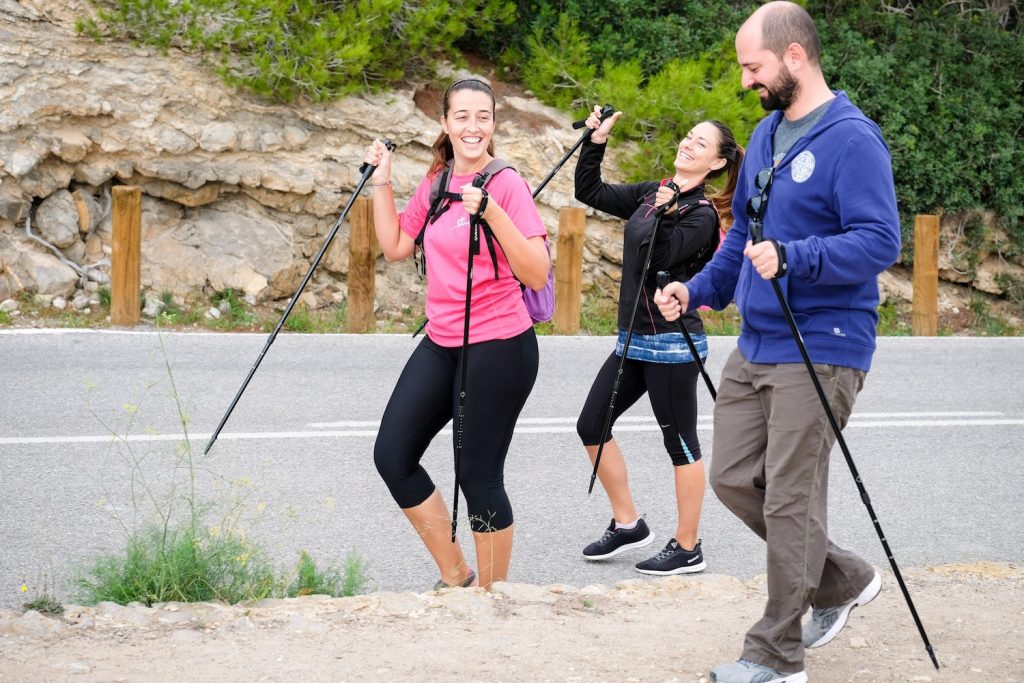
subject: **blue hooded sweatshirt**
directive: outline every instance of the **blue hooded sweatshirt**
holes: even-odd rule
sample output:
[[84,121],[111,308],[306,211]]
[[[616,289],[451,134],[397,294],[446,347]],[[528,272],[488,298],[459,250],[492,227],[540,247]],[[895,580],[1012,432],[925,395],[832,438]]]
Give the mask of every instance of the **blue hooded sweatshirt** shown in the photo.
[[[901,237],[889,151],[877,125],[865,116],[840,90],[822,118],[805,136],[796,141],[775,169],[763,220],[764,238],[778,241],[785,249],[789,272],[778,280],[813,362],[869,370],[875,346],[878,298],[877,276],[898,260]],[[759,170],[772,166],[772,139],[783,113],[778,111],[763,119],[753,133],[742,165],[732,206],[735,219],[719,252],[705,268],[687,283],[690,310],[705,304],[719,311],[735,300],[743,320],[737,346],[748,361],[767,364],[803,362],[770,280],[763,280],[742,252],[750,236],[746,206],[750,197],[760,193],[754,183]]]

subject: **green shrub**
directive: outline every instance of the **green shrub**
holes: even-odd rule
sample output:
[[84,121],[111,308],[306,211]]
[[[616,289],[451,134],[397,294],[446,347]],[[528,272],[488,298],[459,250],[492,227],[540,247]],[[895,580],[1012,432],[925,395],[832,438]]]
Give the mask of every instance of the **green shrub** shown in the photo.
[[[1024,254],[1024,177],[1016,171],[1024,165],[1024,148],[1020,144],[1019,122],[1024,116],[1024,93],[1019,84],[1024,68],[1024,27],[1017,3],[993,3],[976,0],[952,3],[941,0],[908,0],[896,11],[886,4],[810,0],[804,4],[816,20],[823,43],[823,69],[831,87],[848,91],[855,103],[879,124],[891,149],[907,257],[911,258],[913,215],[987,208],[997,212],[1010,240],[997,248],[1006,256]],[[665,166],[672,144],[690,124],[703,118],[717,118],[732,126],[743,144],[762,113],[753,95],[741,95],[733,45],[735,32],[757,3],[720,0],[716,2],[612,0],[597,4],[578,0],[518,0],[515,21],[506,31],[486,37],[477,47],[497,59],[547,103],[582,114],[584,105],[611,103],[626,113],[614,134],[637,141],[641,151],[625,163],[629,179],[651,178]]]
[[364,564],[358,555],[352,554],[348,556],[342,569],[331,568],[319,569],[308,553],[302,550],[295,577],[285,590],[286,597],[296,597],[306,595],[327,595],[335,597],[342,597],[355,595],[363,591],[367,582]]
[[260,549],[237,534],[212,532],[187,524],[177,528],[151,527],[129,537],[125,554],[99,557],[78,584],[88,604],[107,601],[125,604],[135,601],[150,605],[156,602],[178,601],[187,602],[221,600],[230,603],[271,596],[275,583],[273,568]]
[[811,13],[818,17],[824,46],[823,67],[831,86],[849,91],[853,100],[880,125],[892,151],[898,199],[904,219],[905,244],[909,244],[914,215],[985,208],[995,210],[1012,233],[1007,252],[1020,254],[1024,249],[1024,178],[1016,171],[1024,165],[1024,149],[1020,144],[1019,122],[1024,115],[1024,91],[1020,86],[1020,74],[1024,72],[1024,41],[1018,15],[1011,11],[1002,16],[986,3],[975,1],[949,3],[932,0],[906,3],[906,12],[892,12],[872,3],[827,3],[820,0],[809,3]]
[[731,41],[735,31],[755,3],[747,2],[688,0],[608,0],[598,3],[582,0],[518,0],[515,4],[515,21],[503,30],[461,42],[465,49],[483,54],[497,61],[525,80],[530,70],[521,56],[533,49],[527,44],[539,34],[547,41],[558,42],[562,40],[567,20],[587,37],[589,60],[596,65],[634,61],[642,64],[645,77],[657,73],[671,60],[696,58],[724,39]]
[[555,106],[574,110],[581,118],[596,103],[610,103],[625,114],[613,130],[613,136],[637,142],[638,150],[623,161],[627,179],[635,181],[661,177],[671,166],[679,141],[694,123],[707,119],[718,119],[730,126],[739,140],[746,140],[763,114],[755,93],[742,93],[739,83],[739,69],[731,52],[732,46],[725,40],[709,47],[711,51],[689,59],[671,59],[656,73],[647,75],[639,58],[623,62],[605,62],[600,70],[595,68],[588,40],[577,21],[562,13],[555,30],[546,33],[538,26],[526,44],[529,56],[524,74],[524,83],[540,97]]
[[307,0],[112,0],[97,12],[97,18],[79,21],[79,30],[98,38],[125,38],[166,49],[173,46],[202,53],[215,64],[225,80],[267,97],[286,101],[302,96],[319,102],[395,82],[405,77],[429,74],[439,57],[458,58],[452,46],[471,26],[473,35],[484,35],[512,18],[512,5],[506,0],[362,0],[358,2]]

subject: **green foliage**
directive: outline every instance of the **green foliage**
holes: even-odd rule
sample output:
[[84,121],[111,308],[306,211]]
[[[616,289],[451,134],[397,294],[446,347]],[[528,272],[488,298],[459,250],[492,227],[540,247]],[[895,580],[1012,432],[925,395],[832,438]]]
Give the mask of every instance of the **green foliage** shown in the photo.
[[45,593],[29,601],[23,603],[23,607],[26,611],[33,610],[44,614],[57,615],[63,614],[64,608],[61,602],[55,597],[47,593]]
[[1024,333],[1024,329],[1017,328],[998,315],[994,314],[991,309],[991,304],[987,296],[979,292],[973,292],[969,306],[974,318],[973,330],[978,336],[1019,336]]
[[588,41],[581,32],[577,23],[568,16],[563,14],[554,33],[537,27],[527,42],[529,57],[523,76],[524,83],[539,97],[559,108],[587,108],[587,96],[593,91],[596,69],[592,64]]
[[275,576],[271,565],[259,548],[235,533],[216,533],[186,524],[179,528],[151,527],[129,538],[125,554],[105,556],[97,559],[86,576],[78,580],[84,599],[90,604],[107,601],[125,604],[135,601],[150,605],[155,602],[224,600],[229,603],[271,596],[275,583]]
[[0,325],[12,325],[13,319],[10,313],[6,311],[0,311]]
[[230,288],[222,292],[215,292],[209,301],[222,312],[221,317],[210,322],[211,326],[217,329],[228,329],[251,328],[255,322],[255,318],[245,303],[242,293]]
[[[734,32],[753,6],[751,2],[687,0],[607,0],[597,3],[580,0],[517,0],[514,21],[504,30],[475,39],[472,45],[463,40],[464,48],[482,53],[519,73],[517,67],[525,64],[521,57],[535,48],[531,41],[551,44],[563,42],[568,22],[587,40],[589,61],[596,65],[634,61],[642,64],[645,77],[657,73],[671,60],[695,58],[724,39],[731,41]],[[520,75],[525,78],[530,69],[526,67]]]
[[313,332],[315,328],[315,323],[313,314],[305,306],[297,306],[291,312],[289,316],[285,321],[284,328],[290,331],[306,333]]
[[901,305],[893,300],[889,300],[879,306],[878,310],[879,318],[876,328],[878,336],[910,336],[912,332],[912,326],[909,320],[909,312],[905,310],[906,304]]
[[538,26],[526,42],[528,53],[524,81],[538,96],[556,106],[573,109],[582,117],[596,103],[611,103],[624,114],[612,134],[638,143],[638,150],[624,162],[624,170],[631,181],[663,176],[670,167],[679,141],[693,124],[706,119],[718,119],[730,126],[739,140],[746,140],[763,114],[756,96],[741,91],[739,73],[730,44],[724,40],[708,46],[709,51],[686,59],[676,58],[664,62],[661,69],[651,75],[645,72],[645,64],[638,57],[622,62],[605,61],[599,71],[594,65],[592,49],[578,22],[567,14],[562,14],[554,31],[546,33]]
[[[267,597],[319,593],[338,596],[352,595],[361,590],[367,581],[362,560],[350,554],[343,569],[320,569],[304,551],[295,572],[278,576],[262,547],[247,538],[239,510],[222,518],[222,523],[213,525],[206,522],[213,505],[200,500],[197,485],[199,470],[188,434],[189,420],[175,385],[174,376],[160,337],[170,392],[183,435],[168,463],[169,478],[148,476],[154,453],[139,454],[127,438],[138,418],[139,404],[126,404],[127,423],[115,432],[110,448],[124,455],[131,470],[132,506],[138,516],[140,506],[151,507],[157,521],[138,526],[114,513],[126,534],[125,553],[99,556],[82,572],[76,582],[82,600],[88,605],[108,600],[120,604],[176,601],[187,602],[219,600],[231,603]],[[166,493],[154,486],[159,480]]]
[[659,72],[643,81],[638,63],[634,62],[606,66],[604,78],[596,85],[594,101],[613,102],[617,109],[624,112],[612,133],[613,137],[623,136],[638,143],[638,151],[624,161],[623,168],[628,179],[636,181],[661,177],[670,172],[679,142],[693,125],[703,120],[717,119],[729,126],[740,141],[746,140],[763,114],[754,92],[742,94],[739,85],[739,67],[727,53],[723,44],[721,53],[710,53],[688,61],[672,60]]
[[809,3],[811,14],[825,19],[818,22],[824,46],[823,68],[832,87],[846,90],[867,115],[878,122],[892,151],[897,192],[905,228],[905,243],[909,242],[913,214],[968,210],[980,207],[996,210],[1011,232],[1010,253],[1024,253],[1024,178],[1016,171],[1024,165],[1024,149],[1020,144],[1019,122],[1024,115],[1024,94],[1019,81],[1024,69],[1024,38],[1019,24],[1007,22],[986,3],[974,1],[951,3],[930,0],[908,3],[906,12],[891,12],[871,3],[828,3],[821,0]]
[[112,0],[97,12],[98,19],[78,21],[79,31],[96,38],[126,38],[165,49],[177,47],[202,53],[215,63],[225,80],[270,98],[288,101],[300,96],[319,102],[397,81],[405,77],[429,75],[439,57],[458,58],[452,44],[468,32],[481,37],[512,18],[513,6],[506,0],[361,0],[352,3],[339,0]]
[[581,307],[580,318],[581,333],[593,335],[617,335],[617,301],[613,298],[604,294],[603,292],[598,291],[584,295]]
[[[1019,122],[1024,116],[1024,92],[1019,79],[1024,70],[1024,26],[1017,3],[992,3],[983,1],[907,0],[896,9],[885,4],[813,0],[803,3],[816,21],[823,44],[823,68],[830,86],[848,91],[856,104],[880,126],[891,149],[907,257],[911,257],[913,215],[985,208],[997,212],[1010,238],[995,248],[1007,257],[1024,254],[1024,179],[1017,169],[1024,167]],[[704,118],[717,118],[732,126],[742,144],[763,114],[752,94],[741,94],[732,40],[738,27],[757,3],[728,1],[608,0],[600,4],[573,0],[517,0],[516,23],[474,46],[497,60],[548,103],[580,114],[594,104],[610,102],[625,113],[613,135],[637,141],[641,151],[624,164],[630,180],[654,177],[664,168],[674,143],[690,125]]]
[[721,311],[700,311],[700,315],[703,321],[706,334],[712,336],[736,336],[739,334],[741,325],[741,318],[738,310],[734,304],[731,304]]
[[367,581],[364,563],[356,554],[348,555],[343,569],[329,568],[320,570],[308,553],[302,550],[294,579],[285,590],[286,597],[296,597],[306,595],[328,595],[334,597],[342,597],[355,595],[363,591]]

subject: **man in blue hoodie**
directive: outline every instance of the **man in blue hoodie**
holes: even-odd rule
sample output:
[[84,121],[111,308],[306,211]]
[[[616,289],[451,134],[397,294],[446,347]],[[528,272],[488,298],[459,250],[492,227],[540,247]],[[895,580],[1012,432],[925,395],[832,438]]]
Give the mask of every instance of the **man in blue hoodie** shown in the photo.
[[[842,629],[852,608],[872,600],[881,588],[881,576],[869,563],[829,541],[826,520],[829,455],[835,439],[772,285],[773,278],[780,284],[839,425],[845,425],[870,365],[875,346],[878,297],[877,276],[896,261],[900,248],[900,230],[889,151],[877,125],[852,104],[844,92],[830,90],[819,67],[820,44],[813,20],[800,6],[787,2],[771,2],[757,9],[737,32],[736,47],[744,88],[756,90],[769,114],[755,129],[746,153],[733,202],[734,222],[719,252],[705,269],[685,284],[673,282],[654,298],[668,320],[704,304],[720,311],[735,299],[743,320],[737,347],[724,366],[715,408],[710,483],[721,501],[767,543],[768,602],[763,617],[747,632],[741,659],[712,669],[711,680],[730,683],[805,682],[804,649],[826,644]],[[802,627],[801,618],[813,606],[811,619]]]

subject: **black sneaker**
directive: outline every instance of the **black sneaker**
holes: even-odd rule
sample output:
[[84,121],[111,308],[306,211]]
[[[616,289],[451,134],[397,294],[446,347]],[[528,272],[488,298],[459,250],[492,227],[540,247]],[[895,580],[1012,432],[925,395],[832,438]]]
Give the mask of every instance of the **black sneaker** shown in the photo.
[[584,558],[588,560],[601,560],[609,558],[627,550],[649,545],[655,537],[641,517],[633,529],[617,529],[614,518],[600,539],[586,546],[583,551]]
[[635,569],[641,573],[655,575],[669,575],[699,572],[707,568],[701,550],[701,541],[699,540],[693,550],[687,550],[681,547],[674,538],[657,554],[651,558],[635,565]]

